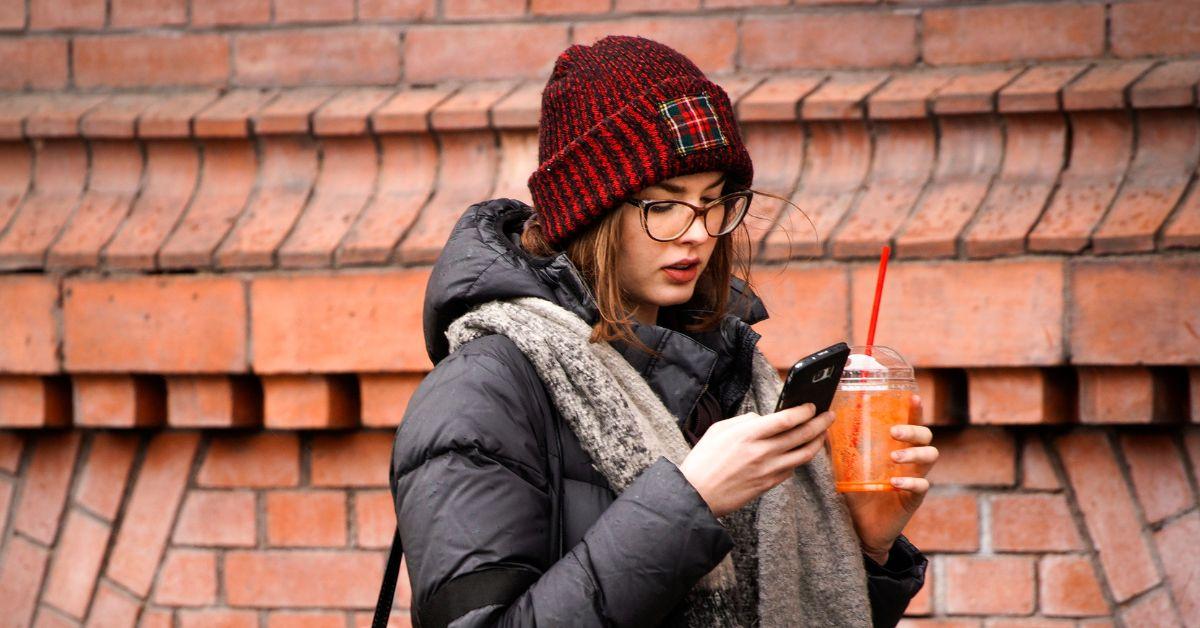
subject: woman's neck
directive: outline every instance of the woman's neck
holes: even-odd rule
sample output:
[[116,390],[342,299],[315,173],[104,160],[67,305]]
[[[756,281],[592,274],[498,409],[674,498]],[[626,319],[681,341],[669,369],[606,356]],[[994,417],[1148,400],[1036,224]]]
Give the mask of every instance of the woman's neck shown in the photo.
[[651,304],[640,304],[634,309],[633,316],[638,322],[644,325],[657,325],[659,306]]

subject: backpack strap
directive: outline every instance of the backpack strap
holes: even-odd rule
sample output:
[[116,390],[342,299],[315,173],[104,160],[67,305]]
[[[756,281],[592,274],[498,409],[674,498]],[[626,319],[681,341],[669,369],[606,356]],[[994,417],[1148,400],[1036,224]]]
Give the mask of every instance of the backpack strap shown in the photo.
[[510,603],[537,581],[540,575],[532,570],[504,566],[487,568],[460,575],[445,584],[418,610],[414,625],[424,628],[443,628],[466,613],[487,606]]
[[372,624],[372,628],[386,628],[390,615],[396,587],[398,574],[403,550],[399,530],[397,525],[389,553]]

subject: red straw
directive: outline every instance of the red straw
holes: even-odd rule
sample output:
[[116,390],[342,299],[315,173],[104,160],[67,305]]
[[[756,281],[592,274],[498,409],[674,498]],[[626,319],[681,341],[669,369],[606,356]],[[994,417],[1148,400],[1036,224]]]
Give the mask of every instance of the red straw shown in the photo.
[[874,343],[874,339],[882,291],[890,252],[890,247],[885,245],[882,249],[878,271],[872,312],[867,340],[866,354],[871,356]]

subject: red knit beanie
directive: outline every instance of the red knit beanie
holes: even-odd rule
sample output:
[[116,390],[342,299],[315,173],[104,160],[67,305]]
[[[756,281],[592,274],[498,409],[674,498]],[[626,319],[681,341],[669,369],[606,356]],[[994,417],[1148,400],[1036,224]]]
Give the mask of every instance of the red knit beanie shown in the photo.
[[749,188],[754,174],[750,157],[745,149],[728,95],[720,86],[708,80],[692,61],[670,47],[642,37],[612,35],[587,46],[574,44],[559,55],[543,93],[539,131],[539,166],[527,181],[548,242],[557,248],[600,217],[643,188],[673,177],[704,171],[725,171],[728,192]]

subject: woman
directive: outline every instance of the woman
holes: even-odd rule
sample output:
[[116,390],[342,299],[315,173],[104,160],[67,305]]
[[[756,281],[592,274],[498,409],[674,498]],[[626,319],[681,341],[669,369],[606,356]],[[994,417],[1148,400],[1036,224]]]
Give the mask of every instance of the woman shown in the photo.
[[590,46],[571,46],[558,58],[543,96],[538,170],[528,180],[535,207],[507,198],[475,204],[461,217],[433,270],[425,297],[424,332],[434,368],[415,392],[395,439],[391,472],[398,522],[406,553],[415,620],[422,626],[537,625],[541,626],[894,625],[923,582],[927,560],[899,534],[929,488],[924,476],[937,457],[927,427],[899,426],[892,436],[913,446],[902,450],[916,477],[896,479],[897,492],[841,496],[833,491],[823,444],[831,413],[815,414],[810,404],[772,414],[781,382],[755,346],[759,336],[750,326],[768,314],[745,280],[748,263],[734,240],[751,197],[752,167],[724,91],[673,49],[643,38],[609,36]]

